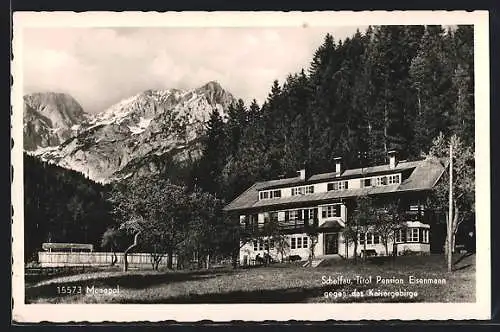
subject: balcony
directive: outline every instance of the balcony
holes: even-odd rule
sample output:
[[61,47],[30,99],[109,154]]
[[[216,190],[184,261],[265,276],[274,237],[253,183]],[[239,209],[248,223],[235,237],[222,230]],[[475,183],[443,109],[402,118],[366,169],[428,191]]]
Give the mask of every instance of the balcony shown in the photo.
[[[316,224],[316,228],[318,225],[317,221],[315,224],[313,219],[306,220],[300,219],[295,220],[281,221],[276,221],[278,226],[279,232],[283,234],[291,234],[301,232],[306,232],[307,225],[312,225]],[[240,224],[240,229],[243,234],[252,235],[257,235],[261,234],[264,235],[271,230],[268,223],[252,224],[246,223],[248,224]]]

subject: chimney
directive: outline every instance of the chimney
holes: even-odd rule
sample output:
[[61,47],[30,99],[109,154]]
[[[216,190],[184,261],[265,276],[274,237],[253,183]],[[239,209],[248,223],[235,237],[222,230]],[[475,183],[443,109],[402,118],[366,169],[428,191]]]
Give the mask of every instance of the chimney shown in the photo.
[[397,151],[393,150],[389,151],[388,150],[389,162],[389,167],[390,169],[394,169],[397,165]]
[[304,169],[302,169],[298,171],[297,172],[298,178],[299,176],[301,180],[305,180],[306,178],[306,170]]
[[336,176],[340,176],[343,171],[342,162],[342,157],[336,157],[335,159],[334,157],[335,164],[335,168]]

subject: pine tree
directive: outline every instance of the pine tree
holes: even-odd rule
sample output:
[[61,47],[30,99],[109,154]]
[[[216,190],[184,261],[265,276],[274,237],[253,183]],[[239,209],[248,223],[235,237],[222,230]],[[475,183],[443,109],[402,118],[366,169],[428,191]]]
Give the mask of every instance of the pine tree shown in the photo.
[[205,138],[203,141],[203,148],[202,157],[198,164],[196,173],[197,179],[196,183],[207,192],[220,196],[222,191],[222,171],[226,162],[228,149],[227,142],[227,137],[225,133],[223,120],[216,107],[212,112],[209,120],[207,123],[207,128]]

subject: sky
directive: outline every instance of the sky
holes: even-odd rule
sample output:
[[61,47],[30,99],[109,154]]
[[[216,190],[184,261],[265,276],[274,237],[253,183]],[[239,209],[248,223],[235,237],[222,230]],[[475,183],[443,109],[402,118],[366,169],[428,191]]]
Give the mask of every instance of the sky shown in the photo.
[[250,28],[34,28],[25,28],[23,32],[23,94],[48,91],[69,93],[80,103],[86,112],[93,113],[103,111],[114,103],[148,89],[166,89],[170,88],[191,89],[198,87],[209,81],[217,81],[237,98],[242,98],[247,104],[254,98],[261,104],[266,98],[275,79],[282,83],[288,74],[308,68],[314,52],[321,44],[326,33],[331,33],[336,41],[353,35],[358,28],[361,32],[366,30],[365,26],[330,27]]

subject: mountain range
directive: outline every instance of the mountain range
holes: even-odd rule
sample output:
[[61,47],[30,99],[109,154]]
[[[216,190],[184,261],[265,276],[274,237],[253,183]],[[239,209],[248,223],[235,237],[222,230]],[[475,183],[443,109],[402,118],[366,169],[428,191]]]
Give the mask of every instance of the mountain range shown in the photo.
[[190,90],[173,89],[161,90],[147,90],[117,103],[102,112],[93,114],[87,113],[71,95],[60,93],[37,93],[24,96],[24,148],[28,153],[48,162],[83,173],[92,180],[104,183],[129,177],[158,172],[166,169],[172,163],[180,164],[198,158],[201,153],[201,141],[211,112],[216,108],[223,117],[227,112],[228,107],[236,101],[232,94],[222,88],[219,83],[211,81],[198,88]]

